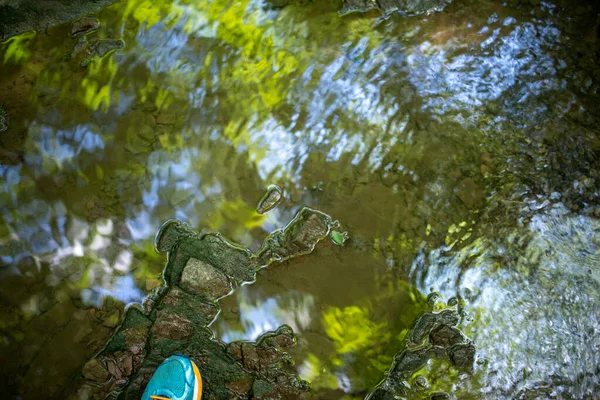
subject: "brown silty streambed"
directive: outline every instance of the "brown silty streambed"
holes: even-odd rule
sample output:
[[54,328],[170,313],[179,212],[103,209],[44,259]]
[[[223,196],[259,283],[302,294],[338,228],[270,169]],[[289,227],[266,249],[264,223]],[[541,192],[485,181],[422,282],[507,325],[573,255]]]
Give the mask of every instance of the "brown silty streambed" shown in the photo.
[[[599,120],[599,10],[593,2],[457,1],[447,4],[405,3],[401,14],[379,1],[380,10],[339,14],[371,7],[369,3],[306,3],[149,1],[133,0],[116,3],[81,20],[13,36],[0,44],[0,332],[1,377],[3,394],[26,399],[115,395],[134,398],[157,363],[171,352],[187,351],[205,363],[209,380],[206,398],[293,398],[344,399],[404,397],[411,398],[598,398],[600,379],[600,293]],[[304,206],[340,222],[309,254],[252,266],[257,280],[226,274],[235,291],[215,304],[177,277],[162,276],[168,258],[154,250],[154,237],[164,222],[175,217],[197,232],[220,231],[225,241],[255,255],[269,236],[292,221]],[[257,204],[271,183],[283,188],[282,203],[266,213],[256,213]],[[265,360],[251,365],[239,360],[237,350],[256,353]],[[215,275],[191,275],[196,284]],[[221,270],[227,262],[208,263]],[[181,301],[194,307],[178,310]]]

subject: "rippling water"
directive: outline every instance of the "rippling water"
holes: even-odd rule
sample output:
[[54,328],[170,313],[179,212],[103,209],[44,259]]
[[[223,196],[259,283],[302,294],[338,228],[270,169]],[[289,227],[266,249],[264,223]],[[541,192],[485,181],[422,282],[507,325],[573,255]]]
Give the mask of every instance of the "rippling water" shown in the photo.
[[[0,105],[6,109],[8,129],[0,134],[0,260],[0,355],[5,362],[0,368],[5,392],[29,398],[57,397],[86,360],[105,343],[127,303],[139,302],[158,285],[165,260],[154,252],[152,238],[165,219],[178,218],[197,228],[220,230],[232,240],[255,250],[268,233],[286,223],[303,204],[324,211],[340,221],[351,237],[343,247],[321,246],[311,256],[263,271],[256,282],[222,301],[224,311],[212,328],[224,341],[253,338],[286,322],[300,337],[294,355],[301,376],[310,381],[319,398],[361,398],[382,379],[414,318],[427,307],[425,297],[433,290],[446,299],[458,295],[467,300],[462,327],[475,342],[481,361],[472,375],[464,376],[443,365],[429,364],[425,371],[433,389],[453,392],[460,398],[533,398],[533,389],[542,398],[598,398],[600,379],[600,273],[599,138],[600,19],[598,7],[581,1],[455,1],[442,11],[423,16],[338,15],[336,5],[319,2],[275,8],[259,0],[209,2],[125,0],[97,14],[102,26],[84,39],[70,37],[71,24],[14,37],[0,45]],[[278,184],[286,192],[281,206],[262,216],[254,211],[269,184]],[[122,39],[125,45],[100,58],[98,39]]]

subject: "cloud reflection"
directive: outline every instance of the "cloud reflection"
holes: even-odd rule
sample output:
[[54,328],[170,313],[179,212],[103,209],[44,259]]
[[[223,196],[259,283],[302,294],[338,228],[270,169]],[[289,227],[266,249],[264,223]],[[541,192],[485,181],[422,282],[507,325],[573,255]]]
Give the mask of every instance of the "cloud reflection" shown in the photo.
[[271,331],[284,324],[289,325],[295,333],[301,333],[310,326],[314,310],[314,297],[309,293],[303,293],[292,290],[286,291],[287,294],[264,298],[258,294],[251,296],[247,286],[242,286],[235,293],[239,307],[239,320],[231,323],[220,319],[216,320],[217,331],[221,333],[220,339],[226,342],[237,340],[254,340],[264,333]]

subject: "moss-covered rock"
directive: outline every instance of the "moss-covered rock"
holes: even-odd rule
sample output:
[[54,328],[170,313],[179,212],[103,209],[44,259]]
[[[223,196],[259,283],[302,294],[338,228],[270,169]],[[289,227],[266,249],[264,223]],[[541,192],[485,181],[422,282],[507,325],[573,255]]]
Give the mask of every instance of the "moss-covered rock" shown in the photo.
[[175,353],[187,355],[195,361],[202,373],[204,384],[204,399],[301,399],[308,396],[308,384],[295,375],[291,368],[293,362],[285,350],[297,343],[291,327],[285,326],[262,336],[255,342],[235,342],[227,345],[215,339],[208,327],[219,312],[218,299],[231,292],[231,281],[238,284],[253,281],[257,270],[276,260],[281,260],[310,252],[319,241],[327,236],[333,223],[330,216],[305,207],[284,229],[277,231],[267,239],[260,251],[255,254],[228,241],[218,233],[198,234],[179,221],[170,221],[161,228],[156,239],[156,248],[167,255],[168,261],[163,274],[166,285],[145,301],[145,308],[131,307],[127,310],[119,327],[104,349],[87,363],[72,394],[76,398],[104,398],[111,396],[126,399],[139,399],[154,370],[167,358]]

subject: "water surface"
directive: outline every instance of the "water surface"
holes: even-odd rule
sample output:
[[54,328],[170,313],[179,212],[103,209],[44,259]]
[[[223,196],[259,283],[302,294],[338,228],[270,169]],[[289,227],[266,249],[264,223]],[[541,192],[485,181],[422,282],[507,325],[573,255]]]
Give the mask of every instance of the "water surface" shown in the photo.
[[[160,225],[169,218],[180,219],[199,229],[216,229],[235,242],[256,249],[267,234],[286,223],[302,205],[316,208],[338,219],[351,238],[341,247],[323,244],[311,255],[262,272],[256,282],[222,301],[223,312],[212,328],[221,340],[251,339],[286,322],[298,333],[299,343],[293,354],[299,372],[322,398],[361,398],[382,379],[414,318],[428,307],[424,298],[433,290],[446,300],[459,294],[467,303],[461,327],[477,345],[479,361],[472,375],[459,374],[446,364],[429,363],[424,372],[431,386],[422,395],[437,390],[453,392],[460,398],[515,398],[534,387],[549,398],[593,398],[600,392],[599,203],[599,10],[582,1],[518,2],[455,1],[439,13],[410,17],[363,14],[339,17],[336,5],[320,2],[275,8],[259,0],[198,2],[129,0],[110,6],[96,16],[102,25],[84,40],[122,39],[124,47],[94,58],[95,47],[70,37],[71,24],[17,36],[0,45],[0,104],[7,110],[9,129],[0,134],[0,249],[1,359],[15,361],[0,366],[8,393],[33,398],[58,396],[85,361],[106,342],[127,303],[139,302],[158,285],[165,260],[153,251],[152,240]],[[286,192],[281,206],[261,216],[255,207],[270,184],[277,184]]]

